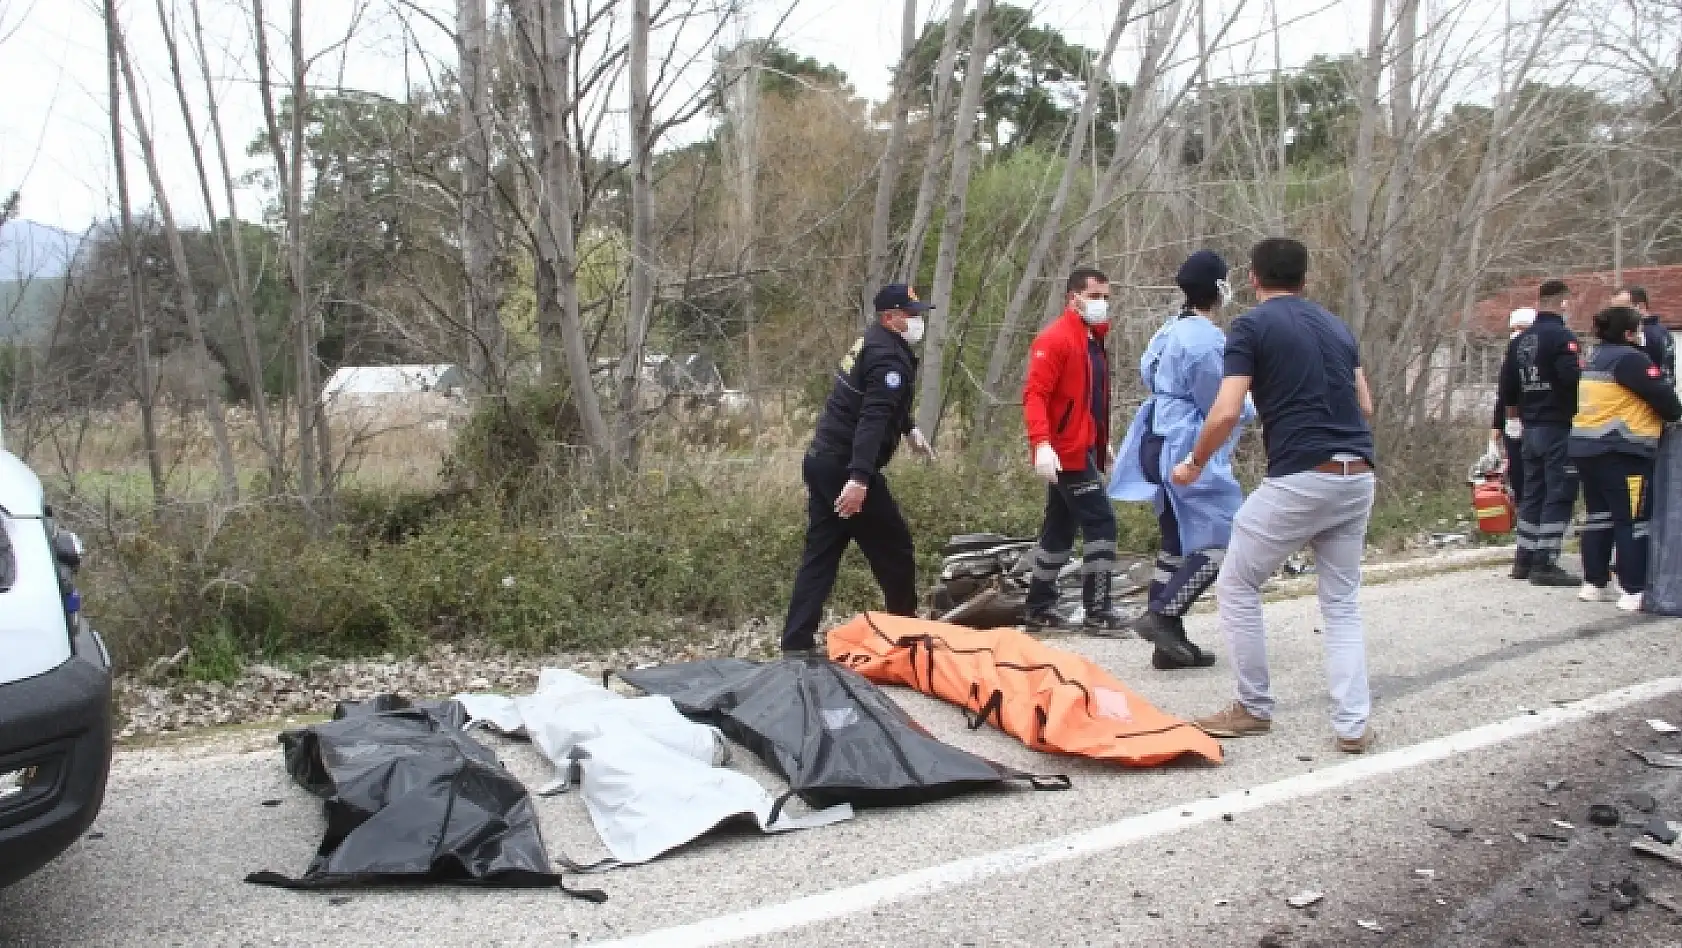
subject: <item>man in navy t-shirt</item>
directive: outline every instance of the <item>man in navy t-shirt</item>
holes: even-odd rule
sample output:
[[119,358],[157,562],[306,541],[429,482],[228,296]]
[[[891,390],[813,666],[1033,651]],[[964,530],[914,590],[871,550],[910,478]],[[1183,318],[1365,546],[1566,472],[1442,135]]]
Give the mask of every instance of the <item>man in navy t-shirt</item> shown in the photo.
[[1370,703],[1363,630],[1358,601],[1366,528],[1374,496],[1374,441],[1368,422],[1373,409],[1356,342],[1348,327],[1324,308],[1301,297],[1308,266],[1308,250],[1299,241],[1277,238],[1262,241],[1252,249],[1250,280],[1260,302],[1235,321],[1228,335],[1223,383],[1191,453],[1172,472],[1175,484],[1190,485],[1239,421],[1246,393],[1252,397],[1262,424],[1268,462],[1267,479],[1246,500],[1235,518],[1232,540],[1216,586],[1220,622],[1232,656],[1238,698],[1227,710],[1195,722],[1214,737],[1243,737],[1268,733],[1275,702],[1270,689],[1260,588],[1292,554],[1309,545],[1315,553],[1337,747],[1347,753],[1362,753],[1371,746]]

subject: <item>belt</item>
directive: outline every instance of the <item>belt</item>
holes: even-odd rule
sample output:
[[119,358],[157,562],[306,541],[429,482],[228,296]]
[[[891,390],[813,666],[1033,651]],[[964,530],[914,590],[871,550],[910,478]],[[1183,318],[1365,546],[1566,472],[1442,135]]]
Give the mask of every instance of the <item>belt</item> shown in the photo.
[[1355,475],[1373,472],[1373,466],[1365,460],[1357,459],[1349,461],[1328,461],[1313,468],[1314,472],[1318,473],[1340,475]]

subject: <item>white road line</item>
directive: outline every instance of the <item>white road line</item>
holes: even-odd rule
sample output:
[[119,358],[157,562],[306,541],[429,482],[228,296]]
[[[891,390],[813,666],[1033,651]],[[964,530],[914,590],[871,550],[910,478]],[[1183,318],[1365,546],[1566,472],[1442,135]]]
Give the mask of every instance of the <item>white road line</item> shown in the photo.
[[605,943],[616,948],[687,947],[719,945],[792,930],[862,912],[883,905],[1108,851],[1220,819],[1223,814],[1239,814],[1337,789],[1371,778],[1396,773],[1526,737],[1682,691],[1682,677],[1670,677],[1639,684],[1533,714],[1527,714],[1246,790],[1240,789],[1213,799],[1201,799],[1134,816],[1078,833],[975,856],[788,901]]

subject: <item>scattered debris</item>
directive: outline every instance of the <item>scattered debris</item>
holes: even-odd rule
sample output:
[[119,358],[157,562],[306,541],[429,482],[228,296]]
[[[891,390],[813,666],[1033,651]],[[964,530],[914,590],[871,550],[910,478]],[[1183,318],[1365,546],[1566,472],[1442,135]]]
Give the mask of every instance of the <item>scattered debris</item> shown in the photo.
[[1439,898],[1435,899],[1435,903],[1439,906],[1445,906],[1449,903],[1444,899]]
[[1595,804],[1590,807],[1589,816],[1590,822],[1597,826],[1608,827],[1617,827],[1621,822],[1621,814],[1616,807],[1605,804]]
[[1425,880],[1434,880],[1436,875],[1435,869],[1416,869],[1413,874]]
[[1213,902],[1216,907],[1226,907],[1231,905],[1230,900],[1222,898],[1224,899],[1218,899]]
[[1624,748],[1631,754],[1641,759],[1652,767],[1668,769],[1682,769],[1682,754],[1675,754],[1656,752],[1646,752],[1628,747]]
[[1529,837],[1520,832],[1515,831],[1511,834],[1520,844],[1527,844],[1529,841]]
[[267,799],[260,802],[260,805],[264,807],[277,807],[282,805],[283,801],[279,799]]
[[1296,759],[1300,762],[1313,762],[1315,758],[1311,755],[1298,755]]
[[1262,936],[1258,943],[1258,948],[1287,948],[1288,944],[1289,932],[1283,931],[1273,931]]
[[1294,909],[1304,909],[1316,904],[1323,900],[1326,895],[1322,892],[1311,890],[1306,890],[1287,899],[1287,904]]
[[1682,915],[1682,905],[1672,898],[1662,893],[1648,892],[1646,896],[1646,900],[1675,915]]
[[1667,833],[1672,839],[1668,844],[1656,838],[1645,835],[1632,841],[1631,848],[1637,852],[1657,857],[1682,867],[1682,846],[1675,842],[1682,828],[1682,824],[1668,823],[1666,827]]
[[1427,821],[1428,826],[1445,831],[1456,837],[1463,837],[1471,833],[1472,826],[1446,818],[1435,818]]
[[1540,831],[1535,833],[1531,834],[1534,839],[1557,843],[1566,843],[1570,841],[1566,836],[1556,833],[1544,831]]
[[85,839],[91,841],[96,841],[105,838],[105,833],[96,831],[86,834]]
[[1568,780],[1550,780],[1543,783],[1544,789],[1548,792],[1568,791],[1572,789],[1572,783]]
[[1556,820],[1550,820],[1551,825],[1563,830],[1574,831],[1576,827],[1568,821],[1555,819]]
[[1657,801],[1652,795],[1642,792],[1637,792],[1626,795],[1625,800],[1633,808],[1642,813],[1653,813],[1657,807]]
[[1640,886],[1631,879],[1627,878],[1613,886],[1610,896],[1610,905],[1614,911],[1623,912],[1634,908],[1639,902],[1642,894]]
[[348,896],[335,896],[328,899],[330,905],[335,906],[340,906],[354,902],[354,897]]
[[1645,723],[1655,732],[1662,735],[1669,735],[1682,733],[1682,729],[1661,719],[1650,719]]
[[1162,918],[1162,912],[1155,910],[1150,910],[1146,913],[1149,918],[1158,919]]
[[1470,536],[1464,533],[1432,533],[1429,538],[1430,545],[1437,548],[1459,545],[1469,542]]
[[1235,816],[1231,813],[1224,813],[1222,816],[1222,820],[1229,823],[1234,822]]
[[1662,819],[1653,819],[1645,826],[1643,831],[1644,835],[1652,837],[1663,844],[1668,845],[1676,842],[1679,836],[1674,824],[1669,823]]
[[1577,917],[1578,923],[1584,927],[1598,927],[1604,923],[1604,914],[1590,909],[1583,909]]
[[1383,927],[1376,921],[1366,920],[1357,920],[1356,924],[1361,928],[1376,934],[1382,934],[1384,931]]

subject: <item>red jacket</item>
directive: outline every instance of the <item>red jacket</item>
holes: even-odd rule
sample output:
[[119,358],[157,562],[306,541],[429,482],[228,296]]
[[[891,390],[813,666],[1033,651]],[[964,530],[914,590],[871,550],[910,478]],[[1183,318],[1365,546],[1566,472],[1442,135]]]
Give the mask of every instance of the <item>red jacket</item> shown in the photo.
[[1108,468],[1110,378],[1107,357],[1102,348],[1108,325],[1091,328],[1100,345],[1103,416],[1095,418],[1092,411],[1091,366],[1088,349],[1089,329],[1078,312],[1068,309],[1035,338],[1031,349],[1023,393],[1023,414],[1030,450],[1047,441],[1053,445],[1066,472],[1086,469],[1088,453],[1095,451],[1099,470]]

